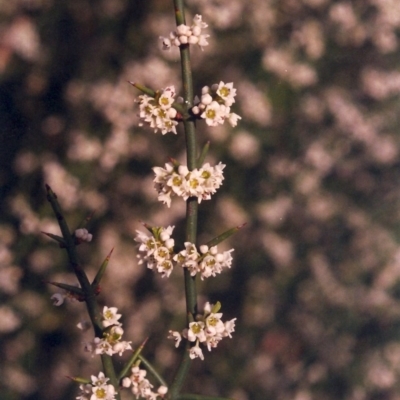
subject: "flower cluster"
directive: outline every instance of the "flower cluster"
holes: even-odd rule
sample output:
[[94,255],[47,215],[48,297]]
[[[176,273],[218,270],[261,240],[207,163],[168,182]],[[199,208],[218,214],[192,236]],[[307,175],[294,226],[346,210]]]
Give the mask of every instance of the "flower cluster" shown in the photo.
[[179,25],[176,29],[170,33],[169,37],[159,37],[162,41],[164,51],[165,50],[169,50],[173,46],[180,47],[178,46],[189,44],[197,44],[203,51],[203,47],[208,45],[207,38],[210,36],[207,34],[202,34],[202,29],[209,27],[205,22],[202,21],[202,16],[198,14],[194,16],[192,27],[184,24]]
[[136,399],[141,398],[152,400],[157,400],[158,396],[162,399],[168,390],[164,385],[159,387],[156,393],[152,391],[153,385],[145,378],[147,371],[139,368],[139,366],[134,366],[131,370],[131,374],[129,377],[125,377],[122,381],[122,386],[128,388],[130,387],[132,392],[136,397]]
[[222,253],[218,253],[217,245],[210,248],[206,245],[200,246],[200,255],[198,252],[195,245],[189,242],[185,242],[185,249],[176,255],[173,258],[178,264],[184,268],[188,268],[192,276],[194,276],[199,273],[202,280],[211,276],[213,277],[222,272],[223,268],[231,268],[232,262],[231,252],[235,250],[231,249]]
[[[157,133],[159,129],[163,135],[169,132],[176,134],[176,125],[179,123],[174,119],[178,113],[172,106],[174,102],[175,94],[175,87],[172,85],[167,87],[153,97],[146,95],[147,94],[140,95],[137,101],[139,104],[139,117],[145,122],[149,124],[151,128],[155,129],[155,133]],[[143,127],[143,122],[138,125]]]
[[234,250],[234,248],[219,254],[217,246],[210,247],[206,245],[201,245],[198,252],[195,245],[189,242],[185,242],[185,249],[174,255],[174,239],[170,238],[175,227],[170,225],[168,228],[158,227],[152,229],[152,234],[147,234],[141,231],[137,230],[137,234],[134,240],[139,243],[139,253],[137,256],[139,260],[139,265],[145,263],[149,269],[156,270],[163,277],[169,277],[174,267],[174,262],[178,265],[189,270],[193,277],[199,273],[202,280],[221,273],[226,268],[231,268],[232,262],[232,258],[231,254]]
[[224,178],[223,175],[224,164],[220,163],[213,167],[208,163],[204,164],[201,168],[190,171],[186,166],[175,167],[172,163],[166,163],[165,168],[159,167],[154,167],[155,178],[156,188],[158,192],[158,200],[166,204],[170,207],[172,195],[181,196],[185,201],[190,197],[197,197],[199,203],[203,200],[209,200],[211,197],[221,185]]
[[91,242],[93,235],[89,233],[87,229],[82,228],[80,229],[75,230],[74,234],[75,236],[79,241],[80,242]]
[[173,267],[171,259],[171,256],[173,252],[174,243],[174,239],[170,238],[174,229],[174,225],[167,228],[159,228],[153,229],[153,235],[148,235],[138,230],[135,239],[136,242],[140,243],[139,249],[139,253],[137,256],[139,259],[139,264],[146,263],[149,269],[156,270],[160,273],[162,277],[169,277],[172,271]]
[[209,351],[213,348],[217,347],[218,343],[225,337],[232,337],[231,335],[234,331],[236,318],[229,321],[223,322],[221,318],[223,314],[218,312],[221,306],[219,302],[214,305],[207,302],[204,308],[204,314],[197,316],[197,320],[189,323],[189,327],[180,333],[176,331],[169,331],[169,336],[167,337],[176,341],[175,346],[178,347],[182,338],[183,337],[195,344],[190,348],[190,358],[192,359],[197,358],[204,359],[203,351],[200,347],[200,342],[206,345]]
[[106,378],[103,372],[100,372],[98,377],[92,375],[91,378],[92,383],[82,384],[80,386],[81,393],[75,398],[78,400],[115,400],[115,389],[113,385],[107,383],[110,378]]
[[192,109],[192,113],[199,116],[200,118],[205,119],[206,124],[210,126],[216,126],[222,124],[227,120],[232,127],[236,127],[238,120],[242,118],[238,115],[230,112],[230,108],[235,101],[236,91],[233,87],[233,83],[225,83],[221,81],[219,84],[215,84],[210,87],[206,86],[202,87],[202,94],[200,100],[197,96],[195,99],[195,104]]
[[103,326],[105,329],[102,338],[95,337],[93,342],[86,344],[85,349],[93,354],[106,354],[110,355],[117,354],[122,355],[124,351],[132,349],[131,342],[123,341],[121,340],[124,332],[122,324],[118,321],[122,315],[117,313],[117,308],[104,306],[103,310],[102,319]]

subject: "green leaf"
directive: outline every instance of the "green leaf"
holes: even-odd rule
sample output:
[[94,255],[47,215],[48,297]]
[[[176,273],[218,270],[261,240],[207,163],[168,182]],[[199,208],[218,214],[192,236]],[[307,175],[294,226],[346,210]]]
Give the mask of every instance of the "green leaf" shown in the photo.
[[45,281],[47,283],[60,288],[66,291],[79,296],[80,297],[84,297],[84,293],[82,289],[78,287],[62,283],[55,282]]
[[244,226],[247,224],[243,224],[241,225],[230,229],[218,236],[206,243],[206,245],[210,248],[217,245],[228,238],[232,235],[238,231]]
[[91,285],[93,287],[92,288],[96,289],[99,285],[102,278],[105,272],[109,262],[111,256],[114,249],[111,249],[111,250],[101,265]]
[[200,168],[204,163],[205,158],[209,150],[210,145],[210,141],[207,141],[202,150],[200,155],[199,156],[197,160],[197,168]]
[[90,384],[91,382],[91,380],[85,378],[79,377],[72,377],[68,376],[66,377],[74,381],[75,382],[85,384]]
[[142,350],[143,350],[148,338],[146,338],[140,346],[136,350],[132,355],[124,367],[121,371],[118,377],[119,382],[123,377],[127,376],[131,368],[139,357]]
[[154,98],[156,96],[157,92],[140,84],[133,82],[131,82],[129,81],[130,84],[149,96]]
[[64,238],[57,235],[55,235],[51,233],[43,232],[42,230],[42,233],[54,240],[58,242],[61,248],[66,246],[66,242],[65,242]]
[[159,385],[168,386],[165,381],[162,377],[150,362],[140,354],[139,357],[138,357],[146,368],[154,377],[154,378],[161,384]]

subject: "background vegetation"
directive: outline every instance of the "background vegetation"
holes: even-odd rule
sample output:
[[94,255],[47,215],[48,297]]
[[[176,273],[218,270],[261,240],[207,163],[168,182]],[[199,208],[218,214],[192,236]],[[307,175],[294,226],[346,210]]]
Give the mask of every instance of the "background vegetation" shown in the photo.
[[[399,176],[400,8],[397,0],[188,0],[188,21],[198,12],[209,25],[210,45],[203,52],[195,47],[192,52],[195,84],[198,89],[207,84],[233,81],[239,90],[234,111],[244,117],[236,129],[198,124],[199,141],[211,140],[210,161],[227,163],[225,184],[211,201],[201,203],[199,227],[203,243],[229,228],[247,222],[246,226],[224,246],[235,248],[233,269],[209,282],[198,282],[205,299],[222,302],[226,319],[238,317],[236,334],[201,361],[195,360],[188,385],[196,393],[230,396],[238,400],[400,400],[400,325]],[[183,160],[184,139],[181,135],[158,136],[138,125],[136,90],[127,83],[128,79],[158,89],[174,83],[179,89],[180,74],[177,52],[161,52],[158,37],[172,31],[174,22],[172,2],[157,0],[21,0],[0,2],[0,355],[0,400],[74,399],[77,387],[65,377],[96,373],[99,361],[84,354],[82,342],[91,338],[75,328],[84,315],[84,305],[72,302],[55,309],[50,300],[52,289],[44,280],[75,282],[63,253],[39,231],[59,232],[45,197],[44,183],[49,183],[57,194],[72,228],[94,210],[91,228],[95,241],[80,247],[82,261],[92,276],[110,249],[115,248],[100,300],[123,311],[126,336],[135,346],[150,334],[145,356],[153,360],[168,380],[179,356],[166,334],[168,329],[180,329],[184,321],[181,273],[177,269],[169,280],[159,279],[137,263],[133,236],[141,221],[156,225],[175,225],[178,237],[182,238],[184,203],[176,198],[169,210],[156,201],[151,166],[164,164],[171,155]]]

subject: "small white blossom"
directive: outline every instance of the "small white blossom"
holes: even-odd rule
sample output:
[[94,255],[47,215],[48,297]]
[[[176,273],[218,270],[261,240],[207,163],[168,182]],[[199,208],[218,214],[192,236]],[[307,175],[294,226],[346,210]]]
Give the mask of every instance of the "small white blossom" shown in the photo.
[[64,294],[60,293],[56,293],[51,296],[51,300],[53,301],[53,305],[57,306],[61,306],[64,302],[64,301],[67,296]]
[[190,26],[183,24],[179,25],[174,31],[170,32],[169,37],[160,36],[164,50],[169,50],[173,46],[180,47],[178,46],[189,44],[197,44],[203,51],[203,47],[208,46],[207,38],[210,36],[201,31],[209,26],[206,23],[202,21],[202,15],[196,15],[193,20],[193,24]]
[[168,388],[167,387],[162,385],[162,386],[159,387],[157,391],[158,394],[162,396],[163,396],[168,392]]
[[180,346],[179,345],[182,339],[182,337],[180,333],[176,331],[169,330],[169,333],[168,338],[170,339],[174,339],[175,341],[175,346],[176,348]]
[[106,378],[103,372],[100,372],[97,377],[93,375],[91,377],[91,384],[81,384],[79,387],[81,391],[76,400],[115,400],[115,390],[114,385],[108,384],[109,378]]
[[76,398],[76,400],[90,400],[90,398],[92,394],[92,385],[90,384],[81,384],[79,387],[80,391],[79,395]]
[[189,323],[189,328],[187,332],[187,339],[192,342],[198,340],[202,342],[206,340],[205,330],[205,326],[204,322],[193,322]]
[[110,307],[104,306],[103,311],[103,326],[104,328],[108,327],[112,325],[121,325],[121,323],[117,321],[119,320],[121,316],[122,315],[117,313],[118,309],[115,307]]
[[82,228],[80,229],[75,230],[74,234],[76,238],[80,239],[80,241],[82,241],[91,242],[93,235],[89,233],[87,229]]
[[125,377],[122,382],[123,387],[130,388],[132,392],[136,399],[143,398],[147,400],[156,400],[159,396],[163,397],[167,393],[168,389],[164,386],[160,386],[156,392],[152,391],[153,386],[146,377],[146,370],[140,369],[139,366],[134,366],[131,370],[131,374],[129,377]]
[[83,331],[89,330],[91,326],[91,323],[89,321],[85,320],[82,321],[77,324],[77,328]]
[[192,359],[199,358],[202,360],[204,360],[204,356],[202,351],[200,347],[199,348],[199,344],[197,341],[196,345],[191,347],[189,353],[190,358]]

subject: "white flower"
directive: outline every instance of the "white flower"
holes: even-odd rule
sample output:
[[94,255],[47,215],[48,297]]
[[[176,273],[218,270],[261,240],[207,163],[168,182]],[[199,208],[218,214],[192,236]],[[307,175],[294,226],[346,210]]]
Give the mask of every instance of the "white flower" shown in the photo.
[[236,90],[237,89],[233,88],[233,82],[225,84],[224,82],[220,81],[220,82],[217,87],[213,88],[218,96],[223,100],[225,105],[229,107],[235,102]]
[[105,328],[112,325],[121,325],[121,323],[117,321],[119,320],[121,316],[122,315],[117,313],[118,309],[115,307],[110,307],[104,306],[103,311],[103,327]]
[[82,321],[77,324],[77,328],[83,331],[87,331],[86,330],[90,329],[91,325],[90,321],[84,320]]
[[168,388],[167,387],[162,385],[162,386],[159,387],[157,391],[158,394],[162,396],[163,396],[168,392]]
[[114,394],[115,396],[115,390],[113,385],[104,385],[106,386],[98,387],[93,387],[92,390],[92,395],[89,400],[111,400],[115,399]]
[[109,378],[106,378],[103,372],[100,372],[97,377],[94,375],[91,376],[92,385],[95,386],[101,386],[105,384],[109,381]]
[[228,116],[228,123],[233,127],[237,126],[238,120],[242,119],[239,115],[234,113],[230,113]]
[[173,85],[171,85],[162,90],[162,92],[156,96],[156,99],[145,94],[139,96],[137,101],[139,104],[139,116],[142,121],[139,125],[142,126],[144,122],[150,125],[150,127],[157,133],[159,129],[163,135],[169,132],[176,134],[176,126],[178,122],[174,120],[177,114],[176,110],[172,108],[175,96],[175,89]]
[[182,339],[182,337],[180,333],[176,331],[169,330],[169,334],[168,337],[169,339],[173,339],[175,342],[175,346],[176,348],[180,346],[179,345]]
[[196,14],[194,18],[193,19],[193,25],[196,26],[197,26],[203,29],[209,27],[207,26],[209,25],[202,21],[202,16],[200,14]]
[[231,333],[234,332],[235,328],[235,322],[237,318],[235,318],[229,321],[225,322],[225,329],[224,336],[228,336],[228,337],[232,338]]
[[[162,277],[169,277],[173,269],[173,265],[171,261],[171,255],[173,251],[174,241],[171,237],[174,227],[173,225],[166,228],[161,227],[154,230],[156,236],[151,235],[147,235],[141,231],[137,231],[137,235],[134,240],[140,243],[139,250],[139,254],[136,256],[140,259],[139,264],[145,263],[147,264],[147,268],[156,270],[160,273]],[[162,171],[160,171],[161,175]]]
[[80,387],[82,391],[81,396],[76,398],[80,400],[86,399],[95,400],[113,400],[115,393],[115,389],[113,385],[107,383],[109,380],[109,378],[106,378],[103,372],[100,372],[98,377],[91,375],[91,385],[81,385]]
[[76,400],[90,400],[90,399],[92,392],[92,385],[90,384],[82,384],[78,387],[81,391],[77,397],[76,396]]
[[223,322],[221,321],[222,313],[210,313],[205,320],[207,334],[212,335],[216,335],[221,334],[225,331],[225,327]]
[[132,349],[130,341],[119,341],[121,342],[117,342],[112,348],[113,348],[113,352],[114,354],[118,354],[120,357],[126,350],[130,350]]
[[223,123],[223,114],[221,111],[221,106],[218,102],[214,101],[211,102],[211,103],[207,105],[206,109],[204,111],[201,115],[202,118],[206,120],[206,124],[210,126],[216,126]]
[[[238,121],[241,117],[239,115],[230,112],[230,108],[235,101],[236,91],[232,82],[226,84],[222,81],[218,84],[214,84],[210,87],[206,86],[202,88],[202,95],[200,100],[195,96],[194,105],[191,112],[195,115],[200,115],[200,117],[206,120],[207,125],[212,126],[216,126],[223,123],[227,120],[232,127],[236,126]],[[201,47],[201,40],[206,40],[205,38],[199,37],[199,44]]]
[[74,233],[76,238],[81,239],[79,240],[89,242],[92,240],[93,236],[93,235],[89,233],[87,229],[82,228],[80,229],[76,229]]
[[111,344],[106,340],[96,337],[94,340],[95,352],[95,354],[99,354],[98,355],[102,354],[106,354],[110,355],[110,356],[114,354]]
[[179,46],[187,44],[198,44],[202,50],[204,46],[208,45],[207,39],[210,35],[202,33],[202,29],[206,29],[208,25],[202,21],[202,15],[196,15],[193,20],[193,24],[189,27],[188,25],[182,24],[178,26],[175,30],[169,33],[169,38],[159,36],[162,41],[164,51],[165,50],[169,50],[173,46]]
[[170,49],[172,45],[171,40],[168,38],[160,36],[161,41],[162,39],[163,50],[170,50]]
[[201,322],[193,322],[189,323],[189,328],[187,333],[187,337],[189,341],[193,342],[197,340],[197,339],[201,342],[205,341],[206,340],[205,331],[204,333],[205,326],[204,322],[199,321]]
[[122,386],[128,388],[132,385],[132,382],[129,377],[124,377],[126,378],[123,378],[122,382]]
[[218,312],[221,305],[218,303],[214,305],[208,302],[204,305],[204,311],[203,315],[197,315],[196,318],[197,321],[189,323],[189,327],[183,330],[180,335],[177,331],[169,331],[169,335],[168,338],[172,338],[178,342],[176,346],[177,348],[182,336],[191,342],[195,342],[195,345],[190,348],[190,353],[189,355],[191,359],[198,358],[204,359],[203,353],[200,347],[200,342],[207,347],[210,352],[212,348],[217,347],[218,343],[225,337],[231,337],[231,333],[234,331],[236,318],[233,319],[224,323],[221,318],[223,314]]
[[199,348],[199,344],[197,341],[196,345],[191,347],[189,353],[190,358],[192,359],[199,358],[202,360],[204,360],[204,356],[202,351],[200,347]]
[[51,296],[51,300],[53,301],[53,305],[57,306],[61,306],[64,302],[64,301],[67,296],[67,295],[60,293],[56,293]]
[[209,163],[204,164],[201,168],[190,171],[187,166],[181,165],[176,169],[171,163],[166,163],[165,168],[159,167],[154,167],[153,170],[155,174],[154,180],[156,189],[158,192],[158,200],[163,202],[170,206],[171,202],[171,195],[182,197],[185,201],[190,197],[197,197],[199,203],[203,200],[208,200],[216,191],[221,185],[224,178],[223,175],[224,164],[220,163],[213,168]]

